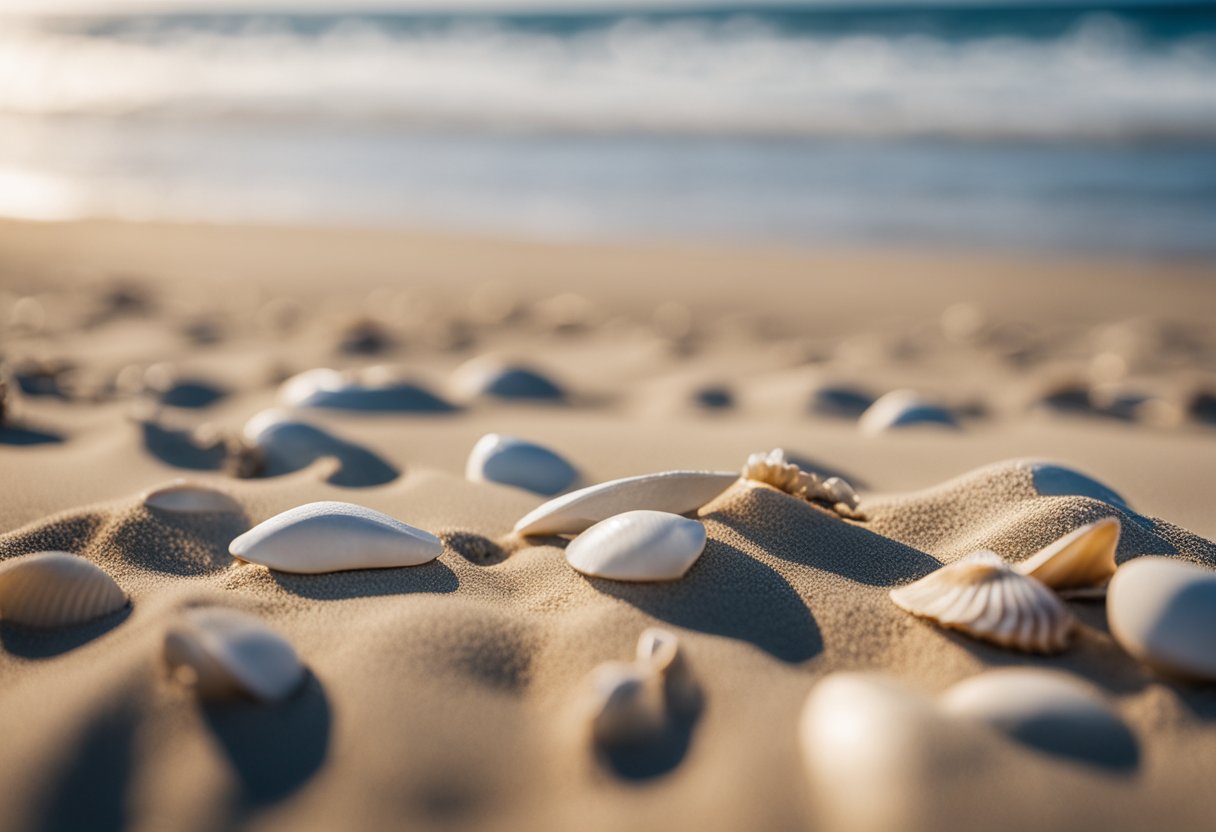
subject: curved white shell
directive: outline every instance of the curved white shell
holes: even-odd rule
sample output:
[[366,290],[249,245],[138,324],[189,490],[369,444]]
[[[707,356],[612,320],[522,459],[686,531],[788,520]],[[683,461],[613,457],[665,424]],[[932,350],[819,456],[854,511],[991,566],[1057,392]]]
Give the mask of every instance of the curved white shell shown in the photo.
[[315,368],[297,374],[284,381],[279,388],[278,397],[283,404],[290,407],[304,406],[320,391],[338,391],[349,385],[349,380],[342,372],[327,368]]
[[893,589],[889,595],[899,607],[917,616],[928,618],[945,627],[959,630],[977,638],[1003,646],[1029,652],[1052,653],[1061,651],[1067,646],[1075,624],[1073,616],[1060,600],[1042,584],[1013,570],[995,553],[982,551],[974,553],[911,584]]
[[626,511],[645,509],[681,514],[696,510],[731,485],[738,477],[736,473],[699,471],[670,471],[615,480],[587,487],[548,501],[515,523],[514,531],[520,536],[541,535],[576,534],[603,520]]
[[666,726],[667,714],[662,678],[653,668],[639,664],[613,661],[599,665],[590,674],[587,691],[584,695],[593,739],[599,744],[611,746],[643,743],[662,733]]
[[1115,557],[1121,530],[1120,520],[1110,517],[1084,526],[1061,538],[1031,557],[1013,567],[1017,572],[1036,579],[1050,588],[1059,591],[1088,589],[1104,586],[1116,571]]
[[949,715],[982,722],[1023,743],[1056,753],[1106,764],[1124,765],[1136,758],[1136,742],[1130,731],[1099,690],[1077,676],[1057,671],[1028,668],[1009,668],[985,672],[956,684],[943,694],[940,701],[943,711]]
[[143,496],[143,504],[149,508],[170,513],[207,513],[238,512],[242,511],[240,504],[231,496],[219,490],[180,478],[160,486],[147,490]]
[[669,581],[681,578],[702,553],[706,544],[706,530],[700,522],[665,512],[638,510],[623,513],[602,521],[579,535],[566,548],[566,559],[575,570],[588,576],[623,581]]
[[949,427],[958,427],[952,412],[930,402],[914,391],[908,390],[895,390],[884,395],[874,402],[862,415],[859,420],[859,429],[867,435],[875,435],[893,428],[924,424],[931,424]]
[[537,444],[512,437],[491,433],[482,437],[472,449],[466,465],[466,477],[472,481],[488,481],[514,486],[547,496],[561,492],[573,484],[577,477],[577,472],[567,461],[554,452]]
[[1156,557],[1139,557],[1120,566],[1109,586],[1106,605],[1110,630],[1121,647],[1137,659],[1166,674],[1216,682],[1216,571],[1174,558]]
[[30,554],[0,563],[0,619],[19,624],[36,627],[58,627],[83,623],[119,610],[127,604],[126,595],[106,572],[85,558],[70,553],[49,551]]
[[357,569],[400,567],[419,565],[435,559],[442,553],[442,542],[430,533],[413,527],[372,509],[344,502],[326,501],[306,504],[281,513],[252,528],[232,541],[228,549],[234,557],[284,572],[311,574]]
[[561,386],[533,368],[503,360],[499,356],[487,355],[471,359],[457,369],[453,377],[453,385],[462,396],[468,398],[484,396],[506,400],[561,401],[566,395]]
[[212,699],[246,696],[264,702],[278,701],[290,695],[303,682],[305,671],[292,645],[255,616],[238,610],[218,606],[186,609],[166,633],[163,648],[164,658],[174,678],[195,688],[202,698]]
[[286,380],[279,388],[279,400],[284,406],[296,408],[327,408],[345,410],[376,411],[443,411],[451,409],[451,405],[424,388],[409,381],[386,377],[385,373],[367,371],[362,374],[344,373],[326,368],[318,368],[300,373]]

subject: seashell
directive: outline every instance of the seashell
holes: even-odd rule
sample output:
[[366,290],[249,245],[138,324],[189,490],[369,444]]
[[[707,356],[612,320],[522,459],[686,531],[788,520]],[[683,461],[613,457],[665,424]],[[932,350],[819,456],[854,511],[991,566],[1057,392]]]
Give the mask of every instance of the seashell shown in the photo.
[[859,509],[859,499],[852,486],[840,477],[820,478],[817,474],[805,471],[787,459],[784,451],[778,448],[768,453],[753,453],[749,457],[742,470],[742,479],[770,485],[788,494],[810,501],[825,503],[843,516],[855,519],[863,519],[864,515]]
[[239,512],[243,509],[232,497],[221,491],[179,477],[166,484],[150,489],[143,494],[143,504],[148,508],[171,513],[206,513]]
[[488,481],[514,486],[547,496],[561,492],[572,485],[577,478],[577,471],[564,459],[554,452],[537,444],[512,437],[493,433],[483,436],[474,446],[466,465],[466,477],[472,481]]
[[826,416],[857,419],[874,403],[874,397],[861,389],[840,385],[822,385],[811,392],[810,406],[812,412]]
[[331,483],[347,486],[370,486],[392,481],[398,476],[398,471],[370,450],[338,437],[321,427],[300,419],[287,410],[271,409],[256,414],[244,425],[242,448],[253,448],[260,463],[260,475],[277,476],[305,468],[320,458],[331,457],[339,461],[341,469],[328,478]]
[[442,553],[441,540],[428,532],[413,527],[372,509],[344,502],[325,501],[305,504],[278,514],[249,530],[232,541],[228,549],[234,557],[284,572],[314,574],[347,570],[414,566],[432,561]]
[[643,631],[638,641],[636,651],[636,664],[650,668],[664,678],[665,692],[669,706],[678,712],[693,713],[701,701],[700,688],[690,671],[676,635],[668,630],[656,627],[650,627]]
[[866,435],[876,435],[894,428],[928,424],[954,428],[958,426],[955,418],[951,412],[926,400],[919,394],[911,390],[895,390],[884,395],[874,402],[859,418],[859,428]]
[[561,401],[567,397],[562,387],[536,370],[523,365],[506,362],[494,356],[480,356],[469,361],[456,370],[453,381],[455,387],[465,398],[488,397],[506,400]]
[[59,627],[79,624],[107,615],[124,607],[128,601],[126,595],[107,573],[87,559],[67,552],[48,551],[31,554],[8,560],[0,564],[0,619],[17,624],[35,627]]
[[933,620],[944,627],[959,630],[979,639],[1010,648],[1031,652],[1050,653],[1059,652],[1067,646],[1075,624],[1074,618],[1061,601],[1044,585],[1015,571],[993,552],[980,550],[913,583],[891,590],[890,597],[899,607],[915,615]]
[[1120,536],[1121,524],[1117,518],[1109,517],[1082,527],[1063,537],[1026,560],[1013,566],[1015,571],[1038,580],[1048,587],[1059,592],[1103,587],[1116,571],[1115,556]]
[[1068,467],[1039,461],[1025,461],[1020,464],[1031,472],[1035,489],[1041,496],[1082,496],[1110,504],[1120,508],[1131,510],[1126,500],[1111,488],[1084,474]]
[[274,702],[286,698],[301,685],[305,677],[305,670],[291,644],[264,624],[258,617],[238,610],[220,607],[201,607],[184,610],[164,635],[163,655],[173,677],[180,682],[194,688],[200,697],[207,699],[246,697],[263,702]]
[[279,401],[287,407],[318,408],[365,411],[432,412],[448,411],[453,409],[450,404],[419,385],[406,381],[346,374],[330,369],[321,368],[303,372],[286,380],[279,389]]
[[1050,753],[1116,768],[1134,765],[1138,757],[1136,740],[1129,729],[1097,688],[1073,674],[1030,668],[1011,668],[985,672],[954,685],[940,699],[942,710],[948,715],[982,722],[1024,744]]
[[611,747],[645,744],[664,733],[667,721],[667,711],[661,675],[649,666],[632,663],[612,661],[597,666],[590,675],[585,700],[593,740],[598,744]]
[[706,530],[700,522],[666,512],[646,510],[635,510],[614,516],[600,522],[580,534],[566,547],[566,559],[575,570],[588,576],[623,581],[665,581],[676,580],[683,576],[702,553],[706,544]]
[[1176,558],[1140,557],[1119,567],[1109,585],[1106,604],[1111,633],[1122,648],[1134,657],[1164,674],[1216,683],[1216,575],[1215,571]]
[[521,536],[576,534],[601,521],[627,511],[644,509],[681,514],[695,510],[726,489],[738,478],[735,473],[702,471],[670,471],[615,480],[587,487],[558,497],[545,503],[515,523],[514,532]]

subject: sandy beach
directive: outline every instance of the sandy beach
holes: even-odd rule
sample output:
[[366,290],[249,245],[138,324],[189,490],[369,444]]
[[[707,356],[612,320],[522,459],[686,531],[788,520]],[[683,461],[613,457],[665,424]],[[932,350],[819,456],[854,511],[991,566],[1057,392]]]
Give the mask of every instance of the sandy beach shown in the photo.
[[[1096,686],[1131,733],[1133,750],[1115,766],[1078,762],[987,731],[952,730],[916,748],[901,774],[875,769],[858,794],[922,794],[901,804],[906,828],[1205,829],[1216,765],[1216,688],[1155,673],[1115,643],[1102,601],[1068,601],[1080,627],[1069,649],[1053,657],[1014,652],[933,625],[899,610],[887,593],[982,548],[1016,563],[1081,525],[1109,516],[1122,520],[1118,562],[1157,554],[1216,568],[1216,446],[1211,403],[1216,387],[1216,265],[1200,261],[869,249],[805,251],[746,245],[574,245],[363,229],[146,224],[0,222],[0,315],[10,394],[0,438],[0,559],[53,549],[75,553],[104,569],[131,599],[128,607],[89,623],[50,631],[0,623],[0,829],[723,829],[867,828],[835,813],[810,785],[798,725],[808,693],[838,672],[880,672],[927,699],[992,668],[1026,667],[1065,671]],[[547,499],[519,488],[465,478],[469,450],[487,432],[524,438],[559,453],[578,470],[578,486],[671,469],[739,471],[749,454],[781,447],[804,469],[846,478],[857,490],[866,519],[847,521],[770,487],[727,490],[698,511],[709,542],[686,576],[671,583],[626,583],[582,576],[565,561],[563,538],[517,538],[512,525]],[[317,368],[389,367],[448,406],[428,412],[295,411],[361,453],[321,457],[292,471],[240,479],[216,436],[236,435],[252,416],[275,405],[284,379]],[[278,512],[321,499],[365,505],[440,537],[443,554],[423,566],[299,576],[232,559],[230,541]],[[206,603],[253,612],[293,645],[309,674],[301,690],[279,704],[203,700],[169,676],[161,656],[165,631],[183,610]],[[597,664],[632,658],[639,634],[653,625],[675,633],[701,700],[647,755],[607,756],[589,739],[581,692]],[[951,414],[957,426],[917,425],[867,435],[834,390],[871,398],[910,387]],[[565,391],[560,400],[533,402],[469,395],[469,360],[526,364]],[[183,476],[232,496],[239,512],[181,516],[144,505],[144,491]],[[1085,473],[1118,497],[1051,492],[1040,473],[1048,463]],[[967,763],[942,768],[943,747]]]

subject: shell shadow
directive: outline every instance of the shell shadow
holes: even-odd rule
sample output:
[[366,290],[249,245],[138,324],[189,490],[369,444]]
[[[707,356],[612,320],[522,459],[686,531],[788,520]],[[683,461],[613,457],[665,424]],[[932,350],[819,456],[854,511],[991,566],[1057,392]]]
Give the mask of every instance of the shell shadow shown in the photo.
[[332,726],[332,711],[322,684],[310,672],[302,689],[285,701],[270,705],[237,701],[206,703],[201,706],[205,721],[218,741],[240,782],[242,802],[249,807],[259,807],[275,803],[289,796],[310,779],[322,766],[328,753]]
[[823,650],[822,636],[811,612],[796,591],[776,572],[734,546],[711,538],[703,554],[689,572],[679,581],[659,584],[619,582],[601,579],[588,579],[597,590],[631,604],[651,616],[676,626],[749,642],[781,661],[798,664],[814,657]]
[[44,832],[87,829],[96,832],[119,832],[129,827],[126,794],[134,759],[134,737],[137,726],[138,714],[133,705],[123,703],[114,708],[95,716],[84,731],[73,754],[67,757],[68,763],[47,792],[45,803],[32,828]]
[[301,422],[280,425],[279,443],[270,442],[263,450],[265,466],[259,477],[269,478],[290,474],[308,467],[323,458],[337,459],[337,467],[326,479],[327,483],[342,487],[363,487],[385,484],[400,477],[399,470],[370,449],[339,438],[313,425]]
[[122,624],[130,616],[132,609],[129,603],[120,610],[78,625],[56,628],[39,628],[17,625],[10,622],[0,622],[0,643],[6,652],[28,659],[40,660],[55,657],[71,651],[100,637]]
[[446,548],[450,549],[471,563],[481,566],[490,566],[505,561],[510,555],[507,549],[490,538],[470,532],[458,531],[442,531],[437,534],[443,542]]
[[1029,721],[1007,734],[1012,740],[1036,751],[1055,757],[1105,770],[1109,772],[1130,774],[1140,766],[1140,751],[1138,742],[1130,728],[1120,721],[1104,725],[1100,735],[1095,737],[1092,726],[1077,724],[1075,720],[1059,716]]
[[140,423],[144,448],[159,460],[177,468],[212,471],[222,469],[228,452],[222,443],[216,443],[209,446],[200,446],[190,431],[167,429],[153,422],[146,421]]
[[868,487],[865,481],[857,476],[830,465],[825,464],[803,454],[787,452],[787,460],[805,471],[812,472],[828,477],[839,477],[847,481],[856,488],[864,488]]
[[673,681],[668,677],[666,686],[667,708],[665,729],[658,735],[641,744],[618,746],[597,745],[597,756],[601,763],[623,780],[642,781],[661,776],[675,769],[684,758],[690,746],[694,728],[703,710],[703,700],[699,692],[694,700],[682,699],[673,694]]
[[285,573],[269,569],[269,575],[282,588],[293,595],[314,600],[339,600],[351,598],[426,593],[453,593],[459,588],[459,578],[449,567],[436,560],[423,565],[397,568],[352,570],[312,575]]
[[184,380],[176,383],[159,393],[159,400],[162,404],[179,408],[199,409],[209,407],[227,396],[227,390],[211,383],[198,380]]
[[62,434],[12,425],[1,425],[0,430],[0,444],[18,446],[28,446],[63,443],[64,439]]

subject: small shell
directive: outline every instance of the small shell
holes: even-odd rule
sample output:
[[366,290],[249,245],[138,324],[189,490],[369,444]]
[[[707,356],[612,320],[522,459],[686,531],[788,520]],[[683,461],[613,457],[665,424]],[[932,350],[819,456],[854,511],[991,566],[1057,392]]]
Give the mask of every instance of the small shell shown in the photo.
[[454,385],[461,395],[468,398],[488,397],[506,400],[525,400],[559,402],[567,397],[562,387],[541,373],[529,367],[504,361],[494,356],[482,356],[470,360],[455,371]]
[[1118,518],[1110,517],[1084,526],[1061,538],[1028,559],[1014,566],[1015,571],[1038,580],[1055,591],[1084,590],[1104,586],[1116,571],[1115,556],[1119,540],[1121,527]]
[[602,521],[579,535],[566,547],[566,559],[575,570],[588,576],[623,581],[667,581],[680,579],[699,557],[706,546],[706,530],[700,522],[666,512],[639,510],[624,513]]
[[126,595],[106,572],[85,558],[70,553],[49,551],[26,555],[3,562],[0,566],[0,618],[8,622],[35,627],[60,627],[83,623],[119,610],[127,604]]
[[862,415],[859,420],[859,426],[862,432],[868,435],[877,435],[893,428],[926,424],[943,426],[953,428],[958,426],[956,420],[951,412],[926,400],[917,393],[910,390],[896,390],[886,394],[873,403]]
[[339,461],[340,469],[329,477],[329,482],[349,486],[364,486],[381,484],[395,479],[400,473],[371,450],[341,438],[322,427],[301,419],[288,410],[271,409],[258,413],[247,422],[243,430],[243,447],[254,449],[260,462],[260,475],[276,476],[301,470],[319,459],[329,457]]
[[272,702],[284,699],[300,686],[305,676],[305,671],[292,645],[268,627],[258,617],[233,609],[218,607],[186,609],[165,634],[163,652],[164,658],[174,678],[196,689],[201,698],[218,699],[244,696],[263,702]]
[[301,373],[286,380],[279,389],[279,401],[287,407],[318,408],[364,411],[433,412],[452,410],[452,406],[421,386],[407,381],[373,377],[369,372],[364,378],[354,374],[345,374],[331,369],[319,368]]
[[306,504],[281,513],[256,526],[232,541],[228,549],[234,557],[284,572],[312,574],[358,569],[414,566],[429,562],[440,555],[443,548],[440,540],[428,532],[415,528],[377,511],[349,503],[327,501]]
[[597,666],[590,675],[585,701],[593,739],[598,744],[611,747],[643,744],[661,734],[666,727],[667,713],[662,678],[653,668],[641,664],[612,661]]
[[677,712],[693,713],[701,701],[700,688],[690,670],[677,636],[673,633],[661,628],[649,627],[640,635],[636,650],[636,664],[650,668],[664,677],[665,691],[669,707]]
[[670,471],[615,480],[587,487],[548,501],[515,523],[514,532],[521,536],[576,534],[601,521],[627,511],[645,509],[682,514],[696,510],[731,485],[738,478],[735,473],[699,471]]
[[243,509],[232,497],[221,491],[180,478],[161,486],[149,490],[143,494],[143,502],[146,507],[160,511],[171,513],[208,513],[239,512]]
[[510,485],[548,496],[561,492],[572,485],[577,477],[577,472],[567,461],[554,452],[537,444],[512,437],[493,433],[483,436],[474,446],[466,465],[466,477],[472,481],[487,481]]
[[1073,616],[1058,598],[1042,584],[1013,570],[994,552],[982,551],[974,553],[911,584],[891,590],[890,597],[899,607],[915,615],[933,620],[944,627],[960,630],[976,638],[1010,648],[1031,652],[1050,653],[1059,652],[1067,646],[1075,624]]
[[864,519],[864,514],[859,509],[859,499],[853,487],[840,477],[822,478],[817,474],[803,470],[797,465],[788,461],[784,451],[779,448],[766,453],[754,453],[749,456],[742,473],[743,479],[770,485],[788,494],[810,501],[824,503],[843,516],[855,519]]
[[1119,507],[1130,510],[1129,504],[1122,496],[1106,485],[1080,472],[1065,466],[1036,461],[1025,461],[1018,464],[1031,472],[1035,489],[1041,496],[1083,496]]

